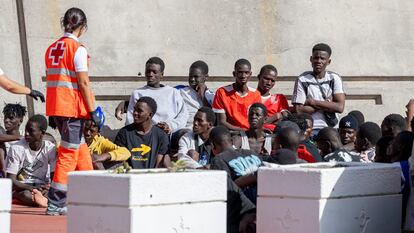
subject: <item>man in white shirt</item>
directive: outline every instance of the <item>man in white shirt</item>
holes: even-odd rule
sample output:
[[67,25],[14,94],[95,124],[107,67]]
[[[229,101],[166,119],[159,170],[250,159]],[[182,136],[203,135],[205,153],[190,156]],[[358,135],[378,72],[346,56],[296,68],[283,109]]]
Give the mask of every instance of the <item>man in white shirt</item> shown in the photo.
[[196,161],[202,166],[205,166],[209,164],[211,160],[211,146],[208,140],[211,131],[214,125],[216,118],[214,111],[210,108],[206,107],[201,107],[197,112],[194,117],[193,126],[193,130],[187,133],[180,138],[179,143],[179,148],[178,153],[181,155],[187,155]]
[[188,113],[185,105],[179,90],[169,86],[160,84],[160,82],[163,77],[165,66],[163,60],[158,57],[152,57],[146,62],[145,75],[147,79],[147,85],[136,90],[132,94],[130,98],[127,110],[127,114],[126,125],[134,123],[133,116],[134,107],[138,99],[144,96],[150,96],[156,101],[158,108],[152,119],[153,124],[159,127],[168,134],[170,134],[185,127],[188,117]]
[[45,117],[41,115],[35,115],[28,120],[25,129],[25,138],[11,145],[7,155],[6,164],[6,169],[7,177],[11,179],[13,184],[13,197],[19,200],[25,205],[47,207],[47,200],[46,196],[48,187],[50,184],[50,173],[53,173],[55,169],[56,157],[56,147],[51,141],[42,140],[47,128],[47,121]]
[[306,113],[311,114],[314,120],[314,123],[312,135],[316,135],[319,131],[321,129],[328,126],[326,116],[327,113],[342,113],[345,105],[345,94],[343,88],[341,77],[337,73],[325,70],[331,61],[330,57],[332,52],[329,45],[320,43],[314,46],[312,50],[312,55],[310,59],[314,71],[309,71],[302,74],[297,78],[294,89],[292,101],[297,113]]
[[200,60],[193,63],[192,64],[189,69],[189,77],[188,81],[190,86],[185,86],[180,88],[181,94],[188,112],[188,118],[186,128],[192,128],[193,124],[193,120],[195,115],[200,108],[204,106],[211,107],[212,103],[214,99],[214,93],[212,90],[208,89],[205,83],[208,78],[208,65],[203,61]]

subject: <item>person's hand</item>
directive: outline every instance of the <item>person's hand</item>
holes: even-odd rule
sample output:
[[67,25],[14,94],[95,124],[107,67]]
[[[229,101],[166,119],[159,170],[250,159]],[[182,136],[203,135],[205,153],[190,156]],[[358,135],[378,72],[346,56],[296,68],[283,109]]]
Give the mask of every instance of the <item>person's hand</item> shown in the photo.
[[101,114],[98,111],[98,107],[97,110],[90,112],[90,115],[92,120],[98,128],[101,128],[101,124],[103,123],[99,114]]
[[91,155],[93,156],[93,163],[99,162],[103,162],[109,160],[110,160],[111,156],[109,153],[103,153],[105,154],[97,155],[99,154],[95,154]]
[[239,232],[242,233],[247,233],[256,232],[256,213],[247,213],[243,215],[239,225]]
[[192,149],[190,149],[187,153],[188,157],[189,155],[193,160],[198,161],[199,161],[199,154],[196,150]]
[[166,134],[171,134],[171,130],[172,131],[169,126],[166,122],[161,122],[157,123],[157,126],[163,130]]
[[[405,106],[407,110],[406,109],[406,113],[407,117],[412,117],[414,114],[414,99],[410,99],[406,106]],[[411,120],[410,118],[409,120]]]
[[43,94],[40,92],[36,90],[31,90],[31,91],[28,95],[35,99],[36,100],[38,100],[39,97],[40,101],[44,103],[45,102],[45,98]]
[[115,111],[115,117],[120,121],[124,120],[123,119],[123,114],[125,111],[125,102],[123,101],[122,100],[116,108]]

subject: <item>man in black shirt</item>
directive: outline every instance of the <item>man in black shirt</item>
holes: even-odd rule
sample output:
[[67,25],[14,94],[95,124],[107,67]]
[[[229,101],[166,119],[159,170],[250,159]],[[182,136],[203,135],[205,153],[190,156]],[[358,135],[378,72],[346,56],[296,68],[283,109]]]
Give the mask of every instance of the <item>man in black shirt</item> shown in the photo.
[[130,165],[135,169],[154,168],[158,166],[157,161],[161,161],[163,156],[167,153],[169,145],[169,140],[166,133],[158,127],[154,127],[152,124],[152,118],[157,110],[157,103],[150,97],[144,96],[139,99],[134,107],[133,116],[134,123],[133,123],[122,128],[118,133],[115,139],[115,144],[125,147],[131,152],[131,156],[129,160]]

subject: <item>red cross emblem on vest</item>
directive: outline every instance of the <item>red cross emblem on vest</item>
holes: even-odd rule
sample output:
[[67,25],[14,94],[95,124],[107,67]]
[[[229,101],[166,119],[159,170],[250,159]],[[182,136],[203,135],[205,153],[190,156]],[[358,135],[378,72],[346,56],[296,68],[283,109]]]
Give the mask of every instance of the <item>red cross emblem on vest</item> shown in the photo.
[[50,49],[49,55],[49,59],[53,60],[52,61],[52,65],[58,65],[60,60],[64,57],[65,48],[64,43],[64,41],[58,41],[55,46]]

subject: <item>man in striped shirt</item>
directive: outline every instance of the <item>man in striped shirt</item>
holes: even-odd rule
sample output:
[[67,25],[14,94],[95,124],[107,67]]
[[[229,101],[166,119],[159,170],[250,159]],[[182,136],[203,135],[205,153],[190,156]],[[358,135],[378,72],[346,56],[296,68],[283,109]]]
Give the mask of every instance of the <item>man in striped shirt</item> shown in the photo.
[[314,125],[312,135],[316,135],[319,131],[321,129],[328,126],[325,116],[325,113],[342,113],[345,105],[345,94],[343,88],[341,77],[337,73],[325,70],[330,63],[331,49],[328,44],[318,44],[313,47],[310,59],[313,69],[313,71],[304,72],[296,79],[293,95],[292,102],[297,113],[306,113],[311,114],[314,120]]

